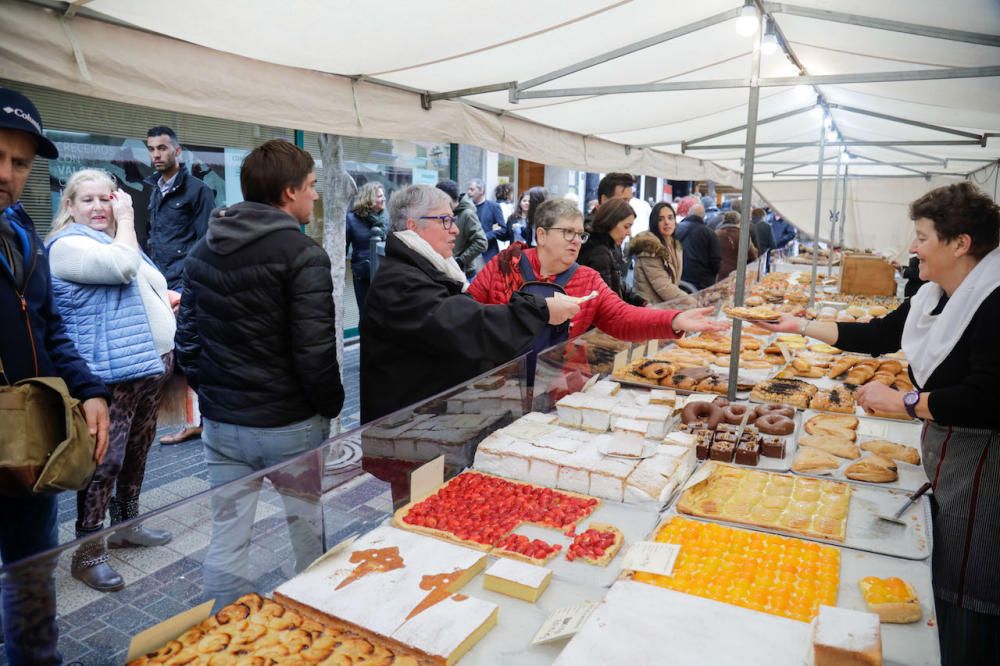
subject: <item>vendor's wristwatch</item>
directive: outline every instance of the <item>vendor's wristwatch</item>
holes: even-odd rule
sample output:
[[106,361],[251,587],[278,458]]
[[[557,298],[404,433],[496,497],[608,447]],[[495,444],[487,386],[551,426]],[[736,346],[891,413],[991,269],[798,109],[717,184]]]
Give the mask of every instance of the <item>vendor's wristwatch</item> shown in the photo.
[[920,399],[920,395],[919,391],[914,390],[904,394],[903,401],[904,408],[907,414],[912,418],[917,418],[916,407]]

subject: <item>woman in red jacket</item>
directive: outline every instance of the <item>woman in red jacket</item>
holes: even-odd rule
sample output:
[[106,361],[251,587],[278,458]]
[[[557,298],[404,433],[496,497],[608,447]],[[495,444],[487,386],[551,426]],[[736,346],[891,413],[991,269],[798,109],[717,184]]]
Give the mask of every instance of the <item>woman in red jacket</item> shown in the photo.
[[549,331],[548,338],[535,345],[536,350],[581,334],[594,326],[614,337],[629,341],[675,338],[686,332],[726,330],[729,322],[709,320],[712,307],[684,311],[660,310],[631,306],[620,299],[607,285],[596,270],[576,264],[582,244],[589,235],[584,232],[583,215],[572,201],[553,197],[541,204],[535,214],[536,248],[526,248],[523,243],[516,243],[490,261],[471,284],[468,293],[482,304],[507,304],[515,291],[542,289],[562,291],[571,296],[583,298],[595,294],[592,298],[580,303],[580,312],[572,319],[568,331]]

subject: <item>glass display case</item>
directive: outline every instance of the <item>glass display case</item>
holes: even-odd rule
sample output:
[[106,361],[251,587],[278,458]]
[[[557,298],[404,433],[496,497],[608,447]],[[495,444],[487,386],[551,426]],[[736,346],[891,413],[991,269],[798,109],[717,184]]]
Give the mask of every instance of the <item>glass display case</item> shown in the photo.
[[[51,626],[53,614],[58,632],[58,648],[64,663],[123,664],[134,635],[211,599],[216,609],[248,591],[266,596],[335,545],[379,526],[409,499],[409,472],[430,460],[444,454],[447,479],[471,465],[478,441],[522,415],[532,402],[522,357],[439,395],[328,440],[319,448],[282,464],[147,513],[84,540],[76,541],[0,569],[6,612],[33,638],[34,664],[52,656]],[[172,532],[172,542],[156,548],[108,549],[114,568],[125,578],[126,588],[114,593],[98,593],[71,576],[72,553],[111,536],[135,523]],[[324,473],[324,461],[329,448],[361,446],[363,474],[332,476]],[[8,661],[0,650],[0,664]]]

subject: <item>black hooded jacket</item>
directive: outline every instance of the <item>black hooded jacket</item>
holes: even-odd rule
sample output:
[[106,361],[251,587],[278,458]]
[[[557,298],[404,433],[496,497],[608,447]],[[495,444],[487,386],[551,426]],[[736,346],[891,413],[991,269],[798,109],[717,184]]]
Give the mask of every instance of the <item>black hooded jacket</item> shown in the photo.
[[178,361],[199,395],[201,411],[209,420],[254,427],[278,427],[319,415],[332,418],[341,412],[344,396],[336,354],[336,326],[329,258],[321,247],[300,231],[298,222],[290,215],[269,205],[247,202],[213,211],[206,236],[196,244],[186,262],[176,341]]
[[437,394],[515,357],[524,351],[547,324],[549,314],[545,300],[537,295],[515,292],[508,305],[482,305],[462,291],[463,285],[453,280],[391,233],[387,241],[385,258],[381,260],[371,286],[360,326],[361,340],[360,382],[362,423],[367,422]]

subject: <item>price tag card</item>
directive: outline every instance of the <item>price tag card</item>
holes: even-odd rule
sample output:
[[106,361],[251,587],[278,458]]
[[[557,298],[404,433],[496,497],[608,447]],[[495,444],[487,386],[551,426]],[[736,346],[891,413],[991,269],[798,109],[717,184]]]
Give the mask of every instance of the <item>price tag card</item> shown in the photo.
[[675,409],[681,409],[688,404],[695,402],[712,402],[715,398],[719,397],[719,394],[695,393],[696,394],[684,395],[678,395],[675,404]]
[[637,345],[631,352],[631,362],[635,363],[635,362],[639,361],[644,357],[646,349],[645,345]]
[[651,358],[655,356],[659,349],[658,340],[653,339],[648,341],[646,355]]
[[587,601],[579,605],[566,607],[557,610],[550,615],[539,629],[532,640],[533,644],[547,643],[569,637],[577,633],[595,609],[599,606],[599,602]]
[[623,560],[622,569],[627,570],[639,571],[666,576],[671,576],[675,562],[680,550],[680,545],[654,542],[635,542],[629,549]]
[[441,455],[411,472],[410,477],[410,501],[419,502],[428,496],[444,483],[444,468],[445,456]]
[[786,344],[782,342],[778,342],[777,345],[786,363],[790,363],[792,360],[790,351]]
[[617,353],[614,358],[613,366],[613,370],[616,371],[621,369],[628,365],[628,350],[626,349]]
[[861,420],[857,430],[858,435],[866,436],[875,438],[884,439],[888,438],[889,428],[889,424],[887,423],[870,420]]

